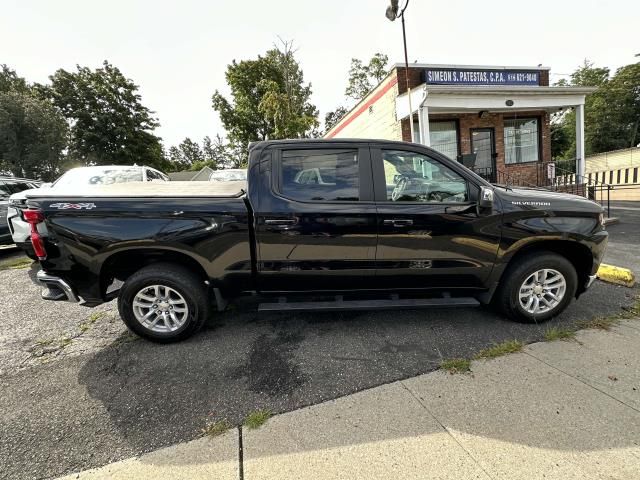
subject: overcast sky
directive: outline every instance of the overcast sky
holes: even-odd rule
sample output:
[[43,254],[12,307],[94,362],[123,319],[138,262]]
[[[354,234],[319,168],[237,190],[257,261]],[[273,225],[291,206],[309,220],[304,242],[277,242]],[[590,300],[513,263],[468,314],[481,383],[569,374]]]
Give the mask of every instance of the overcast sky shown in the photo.
[[[211,107],[211,95],[217,89],[227,93],[224,75],[226,65],[233,60],[253,58],[270,48],[278,36],[295,41],[306,80],[312,83],[313,101],[323,114],[346,102],[343,96],[350,59],[356,57],[367,59],[379,51],[389,55],[391,63],[404,61],[400,21],[391,24],[384,16],[387,0],[324,0],[311,2],[302,0],[166,1],[109,0],[100,2],[87,0],[4,0],[0,20],[0,63],[6,63],[30,81],[46,82],[48,76],[58,68],[73,69],[76,64],[96,68],[106,58],[139,85],[144,104],[156,112],[162,125],[157,132],[169,146],[188,136],[199,141],[204,136],[224,132],[217,116]],[[427,63],[550,66],[554,82],[560,74],[570,73],[585,58],[612,69],[639,60],[633,56],[640,53],[640,0],[534,0],[529,2],[509,0],[411,0],[407,13],[409,62]]]

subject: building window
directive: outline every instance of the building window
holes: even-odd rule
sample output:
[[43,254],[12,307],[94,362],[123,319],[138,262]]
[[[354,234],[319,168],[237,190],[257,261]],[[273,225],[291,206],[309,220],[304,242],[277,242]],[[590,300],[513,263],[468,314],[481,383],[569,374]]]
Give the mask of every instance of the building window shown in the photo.
[[456,161],[459,153],[458,148],[458,139],[457,122],[453,120],[451,121],[429,121],[430,140],[431,148]]
[[505,159],[505,164],[514,164],[538,161],[540,157],[539,152],[539,132],[538,125],[539,123],[537,118],[529,118],[527,119],[515,119],[505,120],[504,127],[504,137]]

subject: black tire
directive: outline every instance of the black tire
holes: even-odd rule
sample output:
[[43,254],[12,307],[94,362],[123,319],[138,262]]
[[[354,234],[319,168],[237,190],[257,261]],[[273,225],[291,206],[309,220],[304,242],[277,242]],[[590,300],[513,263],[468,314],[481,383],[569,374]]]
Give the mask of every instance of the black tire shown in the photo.
[[[155,342],[164,343],[176,342],[188,338],[199,330],[208,318],[209,312],[209,300],[206,287],[202,279],[186,268],[172,263],[158,263],[144,267],[129,277],[121,287],[118,298],[118,307],[121,318],[130,330],[142,337]],[[158,332],[145,327],[135,316],[133,302],[136,295],[143,289],[153,285],[160,285],[168,287],[179,293],[184,299],[188,307],[187,317],[183,325],[175,331],[167,332]]]
[[[566,258],[551,252],[538,252],[514,259],[501,279],[499,288],[494,297],[494,303],[505,316],[511,320],[522,323],[538,323],[546,321],[563,312],[575,296],[578,281],[575,268]],[[540,313],[529,313],[520,303],[519,296],[520,288],[529,276],[542,269],[553,269],[562,274],[566,284],[566,290],[561,300],[553,309]]]

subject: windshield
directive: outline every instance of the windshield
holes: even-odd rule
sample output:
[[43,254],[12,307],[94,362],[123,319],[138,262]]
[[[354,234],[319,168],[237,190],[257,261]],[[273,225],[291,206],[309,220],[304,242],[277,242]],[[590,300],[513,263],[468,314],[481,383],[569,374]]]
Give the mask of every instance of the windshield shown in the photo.
[[236,169],[238,170],[221,170],[212,172],[210,176],[210,181],[218,181],[222,182],[229,181],[241,181],[246,180],[247,176],[246,170]]
[[117,183],[134,182],[143,180],[143,175],[142,168],[138,167],[125,168],[121,167],[104,167],[102,168],[91,167],[87,168],[79,168],[70,170],[60,177],[52,186],[56,188],[69,186],[102,185]]

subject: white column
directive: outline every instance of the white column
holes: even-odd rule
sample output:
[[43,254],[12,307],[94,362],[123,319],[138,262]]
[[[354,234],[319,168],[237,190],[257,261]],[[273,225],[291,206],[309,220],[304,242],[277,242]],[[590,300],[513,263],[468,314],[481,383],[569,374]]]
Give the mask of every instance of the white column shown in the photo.
[[584,104],[580,104],[575,107],[576,115],[576,174],[584,178],[586,167],[585,156],[584,133]]
[[420,105],[418,112],[419,123],[420,129],[420,140],[423,145],[430,146],[430,132],[429,128],[428,107]]

